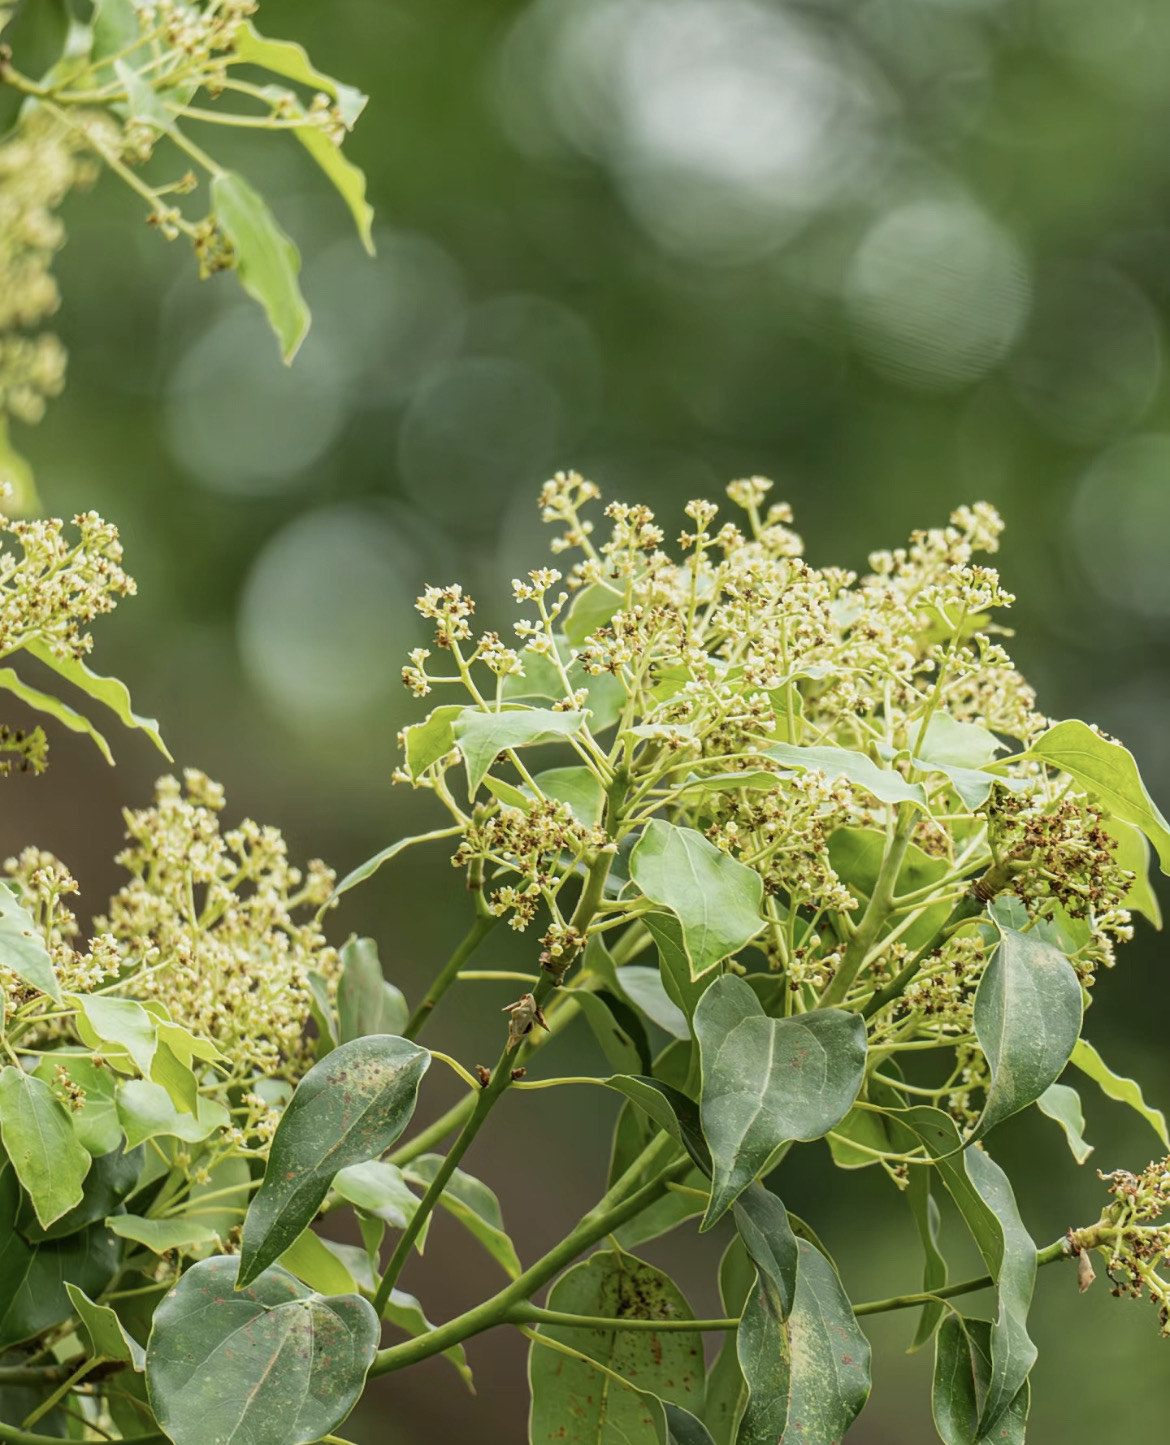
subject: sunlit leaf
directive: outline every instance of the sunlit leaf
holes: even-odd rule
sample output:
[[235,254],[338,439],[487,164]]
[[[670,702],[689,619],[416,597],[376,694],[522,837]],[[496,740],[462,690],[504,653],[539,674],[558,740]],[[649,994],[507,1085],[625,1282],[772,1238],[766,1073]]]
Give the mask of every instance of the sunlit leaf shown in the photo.
[[1134,880],[1122,902],[1122,906],[1141,914],[1158,930],[1162,927],[1161,907],[1149,878],[1150,847],[1145,834],[1136,826],[1111,815],[1104,819],[1104,828],[1117,842],[1115,861],[1118,866],[1134,874]]
[[240,22],[233,36],[234,53],[240,61],[259,66],[296,83],[327,94],[335,101],[340,118],[347,129],[351,129],[365,107],[368,97],[354,87],[338,81],[315,67],[304,48],[296,42],[270,39],[261,35],[248,20]]
[[60,658],[41,641],[27,643],[24,649],[92,699],[106,706],[126,727],[143,731],[169,762],[173,760],[160,735],[157,721],[134,712],[127,687],[119,679],[100,675],[92,671],[84,661],[72,657]]
[[981,1136],[1037,1099],[1062,1074],[1079,1036],[1083,1009],[1081,986],[1070,963],[1059,950],[1035,935],[999,925],[1000,940],[981,978],[974,1001],[974,1028],[991,1070],[991,1081],[976,1135]]
[[600,825],[605,805],[605,794],[597,777],[590,769],[582,765],[544,770],[532,778],[536,786],[546,797],[566,803],[577,820],[586,826],[593,827]]
[[1096,1083],[1107,1097],[1127,1105],[1149,1123],[1166,1149],[1170,1151],[1170,1136],[1164,1112],[1147,1105],[1140,1086],[1135,1081],[1115,1073],[1106,1065],[1093,1045],[1080,1038],[1072,1051],[1071,1062]]
[[360,1394],[378,1343],[378,1320],[369,1304],[356,1295],[320,1296],[278,1266],[264,1271],[249,1287],[237,1289],[237,1259],[216,1256],[191,1267],[158,1307],[147,1349],[147,1383],[151,1404],[161,1427],[176,1445],[207,1445],[211,1441],[247,1441],[249,1445],[308,1445],[328,1433],[349,1413]]
[[24,683],[12,668],[0,668],[0,687],[12,693],[28,705],[55,718],[72,731],[90,736],[107,762],[112,765],[114,760],[107,741],[88,719],[56,697]]
[[487,712],[475,707],[461,709],[452,726],[454,738],[463,754],[467,776],[469,796],[473,798],[496,757],[505,750],[561,740],[580,730],[585,721],[585,713],[577,711],[558,712],[550,709],[523,708],[498,712]]
[[780,743],[767,749],[765,754],[787,767],[822,771],[831,782],[844,777],[881,801],[888,803],[913,803],[926,810],[926,796],[921,785],[908,783],[894,770],[881,768],[865,754],[830,746],[807,747]]
[[328,1248],[323,1240],[308,1228],[301,1233],[290,1247],[280,1256],[279,1265],[312,1289],[322,1294],[356,1294],[359,1289],[350,1271],[339,1257]]
[[630,854],[630,876],[651,902],[670,910],[682,927],[692,978],[699,978],[723,959],[739,951],[762,930],[762,882],[758,873],[723,853],[700,833],[656,819],[650,822]]
[[110,1231],[119,1237],[142,1245],[160,1255],[172,1250],[184,1251],[204,1245],[216,1243],[218,1239],[216,1231],[198,1219],[179,1216],[168,1218],[150,1218],[127,1213],[108,1217],[106,1224]]
[[278,339],[285,362],[290,364],[308,330],[310,317],[297,280],[301,262],[296,246],[278,225],[265,200],[237,173],[223,170],[211,178],[211,201],[217,221],[233,247],[238,278],[245,291],[261,304]]
[[31,1201],[39,1224],[45,1229],[82,1202],[84,1181],[95,1161],[75,1136],[71,1116],[44,1081],[10,1064],[0,1071],[0,1141],[11,1165]]
[[61,996],[51,960],[42,937],[31,915],[8,887],[0,882],[0,962],[24,983],[44,994],[59,1004]]
[[412,778],[417,779],[429,767],[453,751],[456,746],[452,722],[466,709],[461,705],[444,705],[434,709],[423,722],[408,726],[403,733],[404,749],[407,766]]
[[701,1120],[714,1165],[711,1200],[702,1228],[709,1229],[785,1141],[821,1138],[849,1112],[865,1076],[865,1025],[857,1015],[832,1008],[781,1020],[765,1015],[751,987],[730,974],[714,981],[695,1010],[694,1025],[702,1063]]
[[404,1039],[379,1034],[342,1044],[302,1078],[273,1136],[263,1183],[253,1200],[244,1223],[239,1277],[244,1284],[254,1279],[289,1246],[314,1217],[336,1173],[347,1166],[379,1157],[399,1135],[413,1113],[419,1083],[430,1062],[429,1052]]
[[91,1353],[111,1360],[118,1360],[130,1365],[135,1372],[142,1372],[145,1367],[145,1352],[142,1346],[128,1334],[114,1310],[107,1306],[95,1303],[82,1289],[67,1281],[65,1286],[68,1296],[89,1340]]
[[195,1115],[179,1111],[163,1087],[145,1080],[131,1079],[118,1084],[116,1090],[116,1113],[129,1148],[155,1136],[171,1135],[189,1143],[200,1142],[230,1123],[230,1116],[224,1105],[200,1095]]

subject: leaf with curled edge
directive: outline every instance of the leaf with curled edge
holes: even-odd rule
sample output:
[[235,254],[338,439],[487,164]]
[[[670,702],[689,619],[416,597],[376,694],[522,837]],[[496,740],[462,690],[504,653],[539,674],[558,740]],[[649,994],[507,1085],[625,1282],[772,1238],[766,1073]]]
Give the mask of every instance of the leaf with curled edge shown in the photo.
[[309,1071],[299,1083],[273,1137],[264,1178],[244,1219],[239,1282],[245,1286],[283,1253],[314,1218],[335,1175],[346,1166],[378,1158],[402,1132],[413,1113],[419,1084],[430,1062],[430,1053],[409,1041],[390,1035],[371,1035],[340,1045]]

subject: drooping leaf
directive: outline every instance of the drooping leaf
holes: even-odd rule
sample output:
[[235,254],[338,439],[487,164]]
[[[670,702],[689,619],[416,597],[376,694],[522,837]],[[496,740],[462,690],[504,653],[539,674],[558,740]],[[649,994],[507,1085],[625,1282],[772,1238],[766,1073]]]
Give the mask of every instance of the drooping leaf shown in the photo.
[[[530,1441],[535,1445],[664,1445],[660,1418],[656,1424],[653,1400],[646,1400],[642,1391],[690,1410],[701,1409],[704,1379],[702,1337],[689,1331],[613,1330],[542,1325],[538,1332],[590,1357],[632,1386],[626,1390],[604,1371],[534,1343],[529,1354],[529,1378],[532,1394]],[[597,1318],[639,1317],[677,1320],[694,1318],[684,1298],[666,1274],[629,1254],[602,1250],[571,1269],[552,1287],[549,1308]]]
[[1059,723],[1040,736],[1022,757],[1041,760],[1071,776],[1096,797],[1115,817],[1139,827],[1158,853],[1163,873],[1170,873],[1170,825],[1146,790],[1133,756],[1123,745],[1106,739],[1080,720],[1068,720]]
[[253,1200],[244,1223],[240,1269],[241,1282],[249,1283],[286,1249],[314,1217],[336,1173],[344,1167],[378,1157],[398,1137],[413,1112],[419,1084],[431,1060],[427,1050],[395,1036],[375,1035],[342,1044],[302,1078],[273,1136],[263,1183]]
[[401,839],[381,850],[351,871],[335,887],[330,897],[331,902],[369,878],[385,864],[407,848],[417,843],[446,838],[452,836],[454,829],[439,829],[425,834],[412,836]]
[[[498,1200],[494,1192],[483,1182],[456,1168],[439,1198],[439,1204],[458,1220],[501,1266],[511,1279],[518,1278],[522,1268],[513,1244],[504,1227]],[[443,1156],[436,1154],[422,1154],[403,1167],[404,1178],[425,1187],[430,1185],[443,1161]]]
[[30,1244],[14,1226],[21,1199],[20,1186],[12,1166],[0,1156],[0,1349],[30,1339],[71,1317],[72,1307],[65,1285],[68,1280],[95,1297],[107,1286],[117,1271],[120,1251],[117,1239],[103,1226],[94,1226],[58,1241]]
[[[393,1289],[384,1311],[384,1319],[414,1337],[429,1333],[436,1328],[427,1318],[417,1298],[408,1292]],[[469,1389],[473,1391],[473,1379],[464,1348],[462,1344],[457,1344],[443,1351],[443,1357],[449,1360]]]
[[616,1071],[634,1074],[650,1071],[649,1045],[644,1027],[630,1006],[613,994],[578,989],[573,991],[575,1000],[599,1045],[609,1066]]
[[[686,942],[684,926],[675,914],[665,911],[653,911],[641,916],[641,921],[654,940],[659,955],[659,978],[667,998],[688,1022],[693,1017],[694,1010],[706,989],[716,976],[712,970],[701,978],[693,978],[693,964]],[[687,1038],[691,1032],[688,1023]]]
[[81,1288],[67,1281],[65,1287],[75,1312],[89,1338],[91,1354],[128,1363],[135,1372],[142,1372],[145,1367],[145,1350],[126,1330],[113,1308],[95,1303]]
[[82,1197],[78,1204],[47,1226],[42,1225],[29,1205],[22,1206],[17,1217],[17,1227],[31,1243],[39,1243],[76,1233],[113,1213],[137,1184],[144,1160],[143,1149],[124,1150],[120,1145],[105,1155],[93,1158],[82,1185]]
[[803,1445],[838,1445],[864,1405],[870,1389],[870,1350],[832,1263],[806,1240],[799,1240],[795,1290],[791,1311],[785,1319],[780,1291],[774,1279],[761,1270],[745,1305],[738,1336],[739,1361],[748,1387],[748,1398],[735,1445],[773,1445],[782,1437],[799,1439]]
[[1119,867],[1134,873],[1134,881],[1122,901],[1122,906],[1141,914],[1158,930],[1163,926],[1160,905],[1149,878],[1150,847],[1145,834],[1133,824],[1111,815],[1104,819],[1104,828],[1117,842],[1115,861]]
[[1096,1083],[1107,1097],[1127,1105],[1149,1123],[1166,1149],[1170,1151],[1170,1135],[1164,1113],[1146,1104],[1140,1085],[1134,1081],[1115,1073],[1107,1066],[1094,1046],[1084,1039],[1079,1039],[1074,1047],[1070,1061]]
[[628,1098],[660,1128],[685,1147],[705,1174],[710,1175],[711,1159],[707,1144],[701,1131],[699,1109],[693,1100],[679,1089],[658,1078],[623,1074],[597,1081]]
[[195,1115],[179,1111],[162,1086],[143,1080],[133,1079],[118,1083],[115,1097],[117,1117],[126,1137],[129,1148],[155,1136],[170,1135],[189,1143],[201,1142],[217,1130],[228,1126],[231,1117],[225,1107],[215,1101],[200,1095]]
[[367,199],[367,179],[362,169],[353,163],[334,140],[306,116],[306,124],[294,127],[293,132],[344,201],[351,213],[360,239],[367,255],[376,254],[371,230],[375,215],[374,209]]
[[1030,1386],[1026,1380],[1010,1405],[1001,1415],[990,1432],[980,1430],[980,1404],[989,1386],[992,1367],[989,1323],[981,1319],[966,1319],[950,1311],[938,1331],[932,1391],[932,1413],[943,1445],[1017,1445],[1023,1445],[1030,1400]]
[[[343,1168],[334,1178],[333,1187],[345,1200],[396,1229],[404,1229],[417,1210],[419,1199],[409,1188],[401,1169],[383,1160],[373,1160]],[[420,1251],[426,1233],[421,1233],[417,1242]]]
[[898,1114],[896,1118],[915,1134],[935,1159],[938,1172],[965,1221],[995,1283],[998,1305],[990,1333],[991,1366],[978,1427],[985,1434],[992,1432],[1023,1386],[1038,1352],[1026,1329],[1036,1270],[1036,1246],[1022,1223],[1007,1176],[982,1148],[962,1148],[955,1122],[940,1110],[917,1105]]
[[694,1026],[702,1065],[701,1115],[703,1132],[712,1153],[713,1173],[711,1200],[702,1228],[709,1229],[785,1141],[821,1138],[847,1114],[859,1091],[864,1075],[866,1045],[864,1024],[857,1015],[833,1008],[784,1019],[768,1018],[751,987],[730,974],[715,980],[695,1009]]
[[659,970],[639,965],[626,965],[617,971],[617,982],[624,995],[655,1024],[676,1039],[689,1039],[690,1032],[686,1017],[668,996],[662,982]]
[[0,1071],[0,1140],[17,1177],[31,1200],[38,1221],[45,1229],[82,1202],[84,1180],[94,1161],[75,1135],[70,1115],[45,1082],[10,1064]]
[[0,668],[0,687],[12,693],[28,705],[55,718],[72,731],[90,736],[107,762],[113,765],[114,759],[107,741],[88,719],[56,697],[23,683],[13,668]]
[[736,953],[761,931],[762,882],[758,873],[720,851],[698,831],[652,819],[630,854],[630,875],[649,901],[668,909],[681,922],[692,978],[697,979],[725,958]]
[[351,938],[341,949],[342,972],[337,991],[337,1009],[339,1024],[339,1042],[344,1043],[371,1034],[401,1034],[406,1026],[409,1014],[402,992],[384,979],[376,943],[371,938]]
[[[737,1333],[732,1331],[726,1336],[714,1363],[708,1373],[702,1417],[715,1445],[733,1445],[735,1428],[746,1397],[746,1386],[737,1356]],[[756,1271],[738,1233],[731,1241],[721,1259],[718,1278],[720,1298],[724,1316],[738,1319],[755,1284]]]
[[1000,941],[984,971],[974,1001],[974,1028],[992,1072],[985,1107],[976,1130],[980,1138],[998,1124],[1036,1100],[1063,1072],[1079,1036],[1083,1009],[1081,986],[1070,963],[1058,949],[1035,935],[999,925]]
[[25,645],[25,650],[91,698],[105,706],[128,728],[144,731],[167,760],[173,760],[160,735],[157,721],[134,712],[127,687],[119,679],[100,675],[91,670],[84,661],[72,657],[60,658],[42,642],[34,641]]
[[767,749],[765,754],[787,767],[822,771],[831,782],[843,778],[864,789],[880,801],[894,804],[910,802],[926,810],[926,795],[921,785],[908,783],[896,770],[879,768],[866,754],[830,746],[809,747],[778,743]]
[[191,1267],[157,1309],[147,1349],[146,1373],[150,1402],[160,1425],[175,1445],[208,1445],[212,1441],[247,1441],[249,1445],[311,1445],[345,1418],[358,1398],[378,1343],[378,1322],[370,1305],[358,1296],[322,1297],[276,1266],[265,1271],[248,1287],[237,1289],[237,1259],[216,1256]]
[[44,994],[59,1004],[61,996],[53,967],[42,936],[36,927],[32,917],[8,887],[0,882],[0,962],[26,984]]
[[116,1108],[116,1077],[110,1069],[95,1062],[89,1054],[60,1048],[41,1058],[33,1073],[47,1084],[55,1083],[57,1068],[64,1069],[71,1082],[83,1090],[85,1096],[81,1107],[71,1112],[74,1131],[80,1143],[96,1158],[118,1148],[123,1136]]
[[211,198],[216,220],[233,247],[239,279],[245,291],[261,304],[278,339],[285,363],[292,361],[309,327],[310,315],[297,281],[301,261],[296,246],[279,226],[263,198],[237,173],[223,170],[211,178]]
[[753,1182],[743,1192],[733,1207],[737,1231],[752,1262],[775,1285],[785,1318],[790,1313],[795,1298],[799,1259],[797,1244],[786,1210],[779,1199],[758,1182]]
[[557,712],[551,709],[522,708],[498,712],[485,712],[477,707],[462,708],[452,724],[452,734],[463,755],[467,776],[469,797],[474,797],[490,767],[500,753],[509,749],[563,740],[579,730],[585,722],[585,713],[578,711]]
[[1084,1137],[1084,1118],[1080,1097],[1075,1088],[1057,1083],[1052,1085],[1035,1100],[1040,1111],[1058,1123],[1064,1131],[1071,1151],[1078,1164],[1083,1164],[1093,1151],[1094,1146],[1088,1144]]
[[179,1216],[168,1218],[151,1218],[127,1214],[111,1215],[106,1222],[110,1231],[119,1237],[142,1245],[160,1255],[172,1250],[185,1251],[204,1245],[213,1244],[218,1240],[217,1232],[198,1219]]
[[335,101],[340,118],[347,129],[352,129],[369,99],[360,90],[337,80],[316,68],[303,47],[296,42],[270,39],[261,35],[248,20],[240,22],[233,36],[234,51],[240,61],[259,66],[296,83],[327,94]]

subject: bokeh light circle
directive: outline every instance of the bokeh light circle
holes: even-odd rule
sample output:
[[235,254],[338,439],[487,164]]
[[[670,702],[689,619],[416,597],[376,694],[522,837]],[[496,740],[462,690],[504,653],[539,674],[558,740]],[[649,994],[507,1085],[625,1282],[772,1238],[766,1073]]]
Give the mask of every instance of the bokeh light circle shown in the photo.
[[1081,480],[1070,513],[1071,540],[1084,572],[1105,600],[1128,611],[1158,619],[1170,618],[1170,473],[1170,435],[1149,433],[1129,438],[1108,449],[1095,460]]

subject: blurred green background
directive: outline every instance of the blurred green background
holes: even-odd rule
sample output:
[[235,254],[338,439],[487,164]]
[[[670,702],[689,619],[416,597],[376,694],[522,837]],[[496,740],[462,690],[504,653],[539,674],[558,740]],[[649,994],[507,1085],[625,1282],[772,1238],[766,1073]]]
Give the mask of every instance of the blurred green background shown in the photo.
[[[363,256],[343,208],[290,138],[263,136],[232,151],[301,246],[314,330],[291,371],[231,277],[198,284],[190,257],[145,226],[137,200],[111,178],[68,203],[59,330],[72,352],[69,387],[39,430],[18,433],[51,512],[95,507],[120,525],[140,594],[99,629],[98,664],[128,680],[140,709],[157,714],[179,763],[201,766],[228,786],[229,810],[281,825],[299,856],[322,855],[342,872],[396,836],[436,825],[424,799],[390,785],[398,728],[422,712],[397,683],[404,650],[424,639],[410,602],[424,583],[464,582],[485,625],[508,629],[507,580],[545,557],[533,497],[552,469],[576,466],[613,497],[651,502],[673,528],[684,503],[748,472],[769,475],[794,506],[812,561],[863,567],[866,554],[983,497],[1006,514],[1003,576],[1017,596],[1015,654],[1049,714],[1092,719],[1130,743],[1157,798],[1170,800],[1170,408],[1164,354],[1170,283],[1170,8],[1159,0],[534,0],[267,0],[259,23],[373,97],[346,149],[366,169],[380,220],[377,259]],[[1038,1280],[1032,1440],[1038,1445],[1163,1438],[1170,1413],[1170,1352],[1149,1306],[1110,1300],[1105,1279],[1080,1299],[1069,1268]],[[560,1091],[508,1100],[468,1163],[497,1189],[523,1258],[550,1245],[602,1188],[612,1109]],[[5,851],[34,840],[69,859],[95,911],[116,883],[121,806],[146,801],[158,761],[139,737],[123,737],[116,773],[66,734],[47,778],[6,787]],[[478,1400],[440,1362],[380,1383],[345,1433],[378,1445],[511,1444],[525,1438],[524,1341],[500,1330],[470,1343]],[[892,1188],[871,1172],[834,1176],[819,1144],[795,1152],[773,1186],[824,1234],[856,1299],[917,1287],[918,1250]],[[414,998],[463,930],[469,909],[458,877],[434,848],[407,855],[346,901],[333,927],[374,933],[389,974]],[[1025,1171],[1023,1214],[1040,1243],[1096,1216],[1104,1195],[1093,1169],[1144,1166],[1157,1141],[1119,1107],[1087,1101],[1098,1153],[1079,1171],[1049,1120],[1010,1121],[992,1144],[1007,1167]],[[1101,981],[1089,1036],[1160,1103],[1170,1100],[1163,943],[1144,925],[1115,973]],[[904,1354],[913,1322],[897,1314],[875,1321],[875,1395],[850,1437],[861,1445],[930,1442],[928,1359]],[[438,1320],[498,1286],[490,1264],[443,1219],[405,1280]],[[471,1063],[495,1057],[507,993],[475,984],[437,1017],[433,1039]],[[682,1230],[644,1252],[675,1271],[699,1313],[718,1313],[711,1277],[723,1241]],[[481,966],[524,957],[525,941],[492,938]],[[432,1076],[422,1106],[435,1113],[452,1095]],[[565,1039],[580,1068],[595,1066],[585,1035]]]

